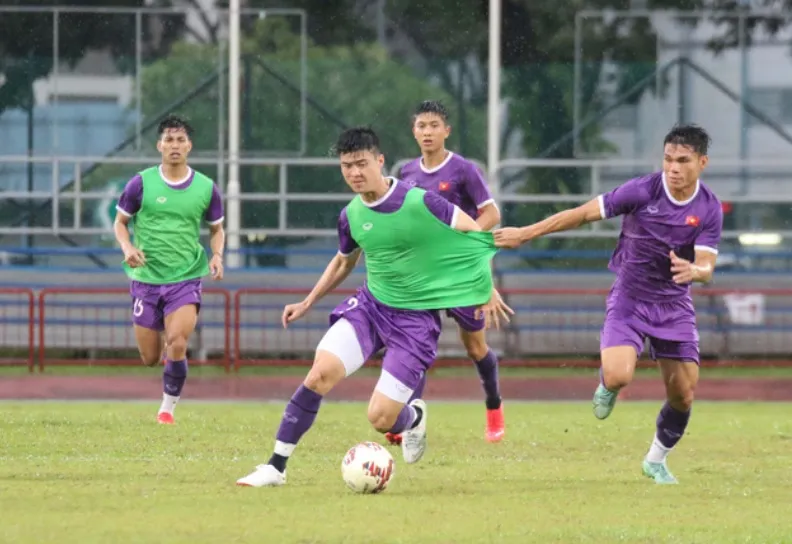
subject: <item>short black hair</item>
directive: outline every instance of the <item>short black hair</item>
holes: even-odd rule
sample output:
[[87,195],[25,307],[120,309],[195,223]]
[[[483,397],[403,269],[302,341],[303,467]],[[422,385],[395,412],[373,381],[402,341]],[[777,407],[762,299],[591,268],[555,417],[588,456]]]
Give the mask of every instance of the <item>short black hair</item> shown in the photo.
[[378,137],[372,128],[368,126],[361,126],[348,129],[341,133],[332,149],[332,153],[337,156],[344,154],[365,151],[370,151],[376,155],[379,154],[380,145]]
[[413,115],[413,123],[417,117],[422,114],[433,114],[437,115],[447,124],[449,119],[449,115],[448,111],[441,101],[437,100],[425,100],[419,104]]
[[186,118],[171,114],[164,118],[158,125],[158,135],[160,138],[167,129],[179,129],[184,130],[190,140],[192,137],[193,129],[189,122]]
[[691,148],[696,153],[700,155],[707,155],[711,144],[711,139],[708,133],[702,127],[692,124],[675,125],[664,138],[664,144],[681,145]]

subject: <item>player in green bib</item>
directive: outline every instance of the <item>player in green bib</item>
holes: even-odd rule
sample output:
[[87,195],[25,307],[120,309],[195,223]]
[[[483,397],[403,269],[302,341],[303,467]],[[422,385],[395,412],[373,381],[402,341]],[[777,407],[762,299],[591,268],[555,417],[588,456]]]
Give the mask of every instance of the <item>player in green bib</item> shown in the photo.
[[[163,374],[163,399],[156,419],[161,423],[172,425],[174,409],[181,395],[188,371],[187,354],[188,341],[195,328],[200,307],[202,278],[210,273],[215,280],[223,279],[224,214],[221,194],[212,180],[186,165],[191,146],[192,129],[186,121],[171,115],[159,124],[157,148],[162,156],[162,163],[139,173],[128,182],[119,198],[114,228],[116,238],[124,254],[124,268],[131,281],[132,316],[137,344],[143,363],[149,367],[159,363],[165,349],[165,366]],[[209,223],[212,257],[209,261],[200,240],[200,228],[203,221]],[[130,237],[129,224],[134,230],[134,243]]]
[[383,159],[376,134],[368,128],[356,128],[345,131],[335,144],[345,182],[357,195],[342,211],[338,222],[339,250],[305,301],[286,306],[282,317],[284,327],[305,315],[308,310],[347,278],[364,252],[366,257],[366,283],[331,312],[329,329],[318,345],[312,368],[289,402],[277,433],[274,452],[269,461],[238,481],[237,485],[257,487],[283,485],[286,481],[286,465],[297,444],[313,423],[323,398],[339,382],[359,369],[373,355],[385,347],[381,374],[368,406],[368,419],[377,432],[403,433],[402,450],[405,462],[414,463],[421,459],[426,449],[427,407],[421,398],[407,402],[435,359],[441,326],[439,310],[464,306],[479,306],[490,324],[511,312],[494,289],[490,263],[496,252],[492,234],[484,232],[468,214],[438,195],[382,176]]

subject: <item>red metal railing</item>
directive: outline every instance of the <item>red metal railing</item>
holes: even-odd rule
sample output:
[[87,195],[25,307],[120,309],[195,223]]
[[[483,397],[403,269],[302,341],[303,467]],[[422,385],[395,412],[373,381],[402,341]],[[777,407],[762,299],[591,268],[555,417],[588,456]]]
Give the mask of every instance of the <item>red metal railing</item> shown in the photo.
[[[488,344],[502,354],[501,366],[542,367],[578,366],[595,367],[599,365],[599,337],[608,289],[503,289],[502,294],[517,313],[501,331],[492,330],[487,332]],[[694,289],[703,359],[751,366],[765,364],[792,364],[787,340],[792,337],[792,289],[714,289]],[[301,300],[307,293],[308,289],[284,289],[261,288],[239,290],[234,296],[234,368],[249,365],[306,365],[311,363],[314,349],[327,328],[329,311],[353,291],[340,291],[331,295],[302,319],[284,330],[280,323],[283,305]],[[436,366],[464,366],[470,363],[457,337],[456,326],[446,318]],[[752,315],[750,305],[757,304]]]
[[[98,288],[66,287],[42,289],[38,296],[39,318],[39,368],[43,369],[45,365],[79,365],[86,364],[105,365],[129,365],[140,364],[135,341],[131,317],[131,301],[128,288]],[[202,305],[198,325],[189,345],[192,351],[191,364],[221,365],[228,371],[230,367],[231,341],[231,296],[229,290],[205,287],[202,292]],[[216,354],[215,357],[204,357],[203,354]]]
[[26,365],[29,371],[33,372],[35,368],[35,294],[31,289],[23,288],[0,288],[0,366],[11,365]]
[[[198,364],[216,364],[235,369],[248,365],[292,366],[311,364],[315,347],[327,329],[329,312],[354,291],[342,289],[330,295],[302,319],[284,330],[280,322],[284,305],[304,299],[308,289],[244,288],[232,293],[226,289],[206,288],[198,329],[191,343],[192,361]],[[487,332],[488,344],[500,353],[502,366],[598,366],[599,334],[608,289],[505,289],[501,292],[517,313],[502,330]],[[46,364],[139,364],[131,320],[131,304],[127,288],[51,288],[41,291],[38,298],[38,356],[40,369]],[[782,289],[694,289],[703,358],[751,366],[763,364],[792,364],[788,339],[792,337],[792,290]],[[0,290],[0,295],[23,297],[13,318],[4,320],[0,305],[0,335],[16,334],[16,344],[23,343],[29,350],[27,364],[32,370],[35,351],[35,307],[32,290]],[[470,365],[453,323],[445,318],[445,326],[441,339],[437,366]]]

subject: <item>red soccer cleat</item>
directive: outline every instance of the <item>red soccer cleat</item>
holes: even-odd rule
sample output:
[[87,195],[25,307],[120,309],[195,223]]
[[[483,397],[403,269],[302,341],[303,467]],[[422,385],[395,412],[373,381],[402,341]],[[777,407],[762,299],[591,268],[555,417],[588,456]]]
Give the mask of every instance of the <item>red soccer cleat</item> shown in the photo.
[[164,424],[171,425],[175,423],[173,415],[169,413],[165,412],[160,412],[157,417],[157,422],[160,424]]
[[503,404],[499,408],[490,410],[489,408],[487,411],[487,417],[486,440],[493,443],[501,441],[505,435],[505,424],[503,410]]
[[402,435],[400,434],[394,434],[389,432],[385,434],[385,436],[386,440],[392,445],[401,445],[402,441]]

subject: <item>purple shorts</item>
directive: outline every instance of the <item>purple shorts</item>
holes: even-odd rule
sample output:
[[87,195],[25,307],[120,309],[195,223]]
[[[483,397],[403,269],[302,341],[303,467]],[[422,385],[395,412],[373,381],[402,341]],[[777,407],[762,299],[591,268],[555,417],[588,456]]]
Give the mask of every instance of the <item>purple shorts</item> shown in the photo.
[[195,279],[182,282],[162,285],[149,284],[136,281],[131,281],[130,292],[132,299],[132,315],[134,324],[149,329],[160,331],[164,330],[164,317],[186,305],[193,304],[200,310],[201,301],[202,283],[200,279]]
[[485,327],[485,318],[478,319],[474,316],[478,306],[470,306],[468,307],[460,307],[446,310],[446,315],[451,318],[454,319],[460,328],[468,332],[477,332],[483,330]]
[[382,365],[384,369],[403,384],[413,390],[417,388],[424,374],[433,364],[437,354],[437,347],[441,329],[440,314],[436,311],[420,311],[396,309],[382,304],[373,297],[366,287],[360,287],[355,295],[346,299],[330,313],[330,326],[343,317],[352,324],[363,353],[363,359],[367,360],[382,348],[386,349]]
[[636,300],[628,296],[621,287],[615,284],[611,290],[606,303],[606,314],[601,333],[600,349],[619,346],[633,346],[639,357],[643,352],[646,339],[650,340],[650,355],[653,360],[666,359],[700,363],[699,338],[694,307],[691,299],[671,300],[664,302],[648,302]]

